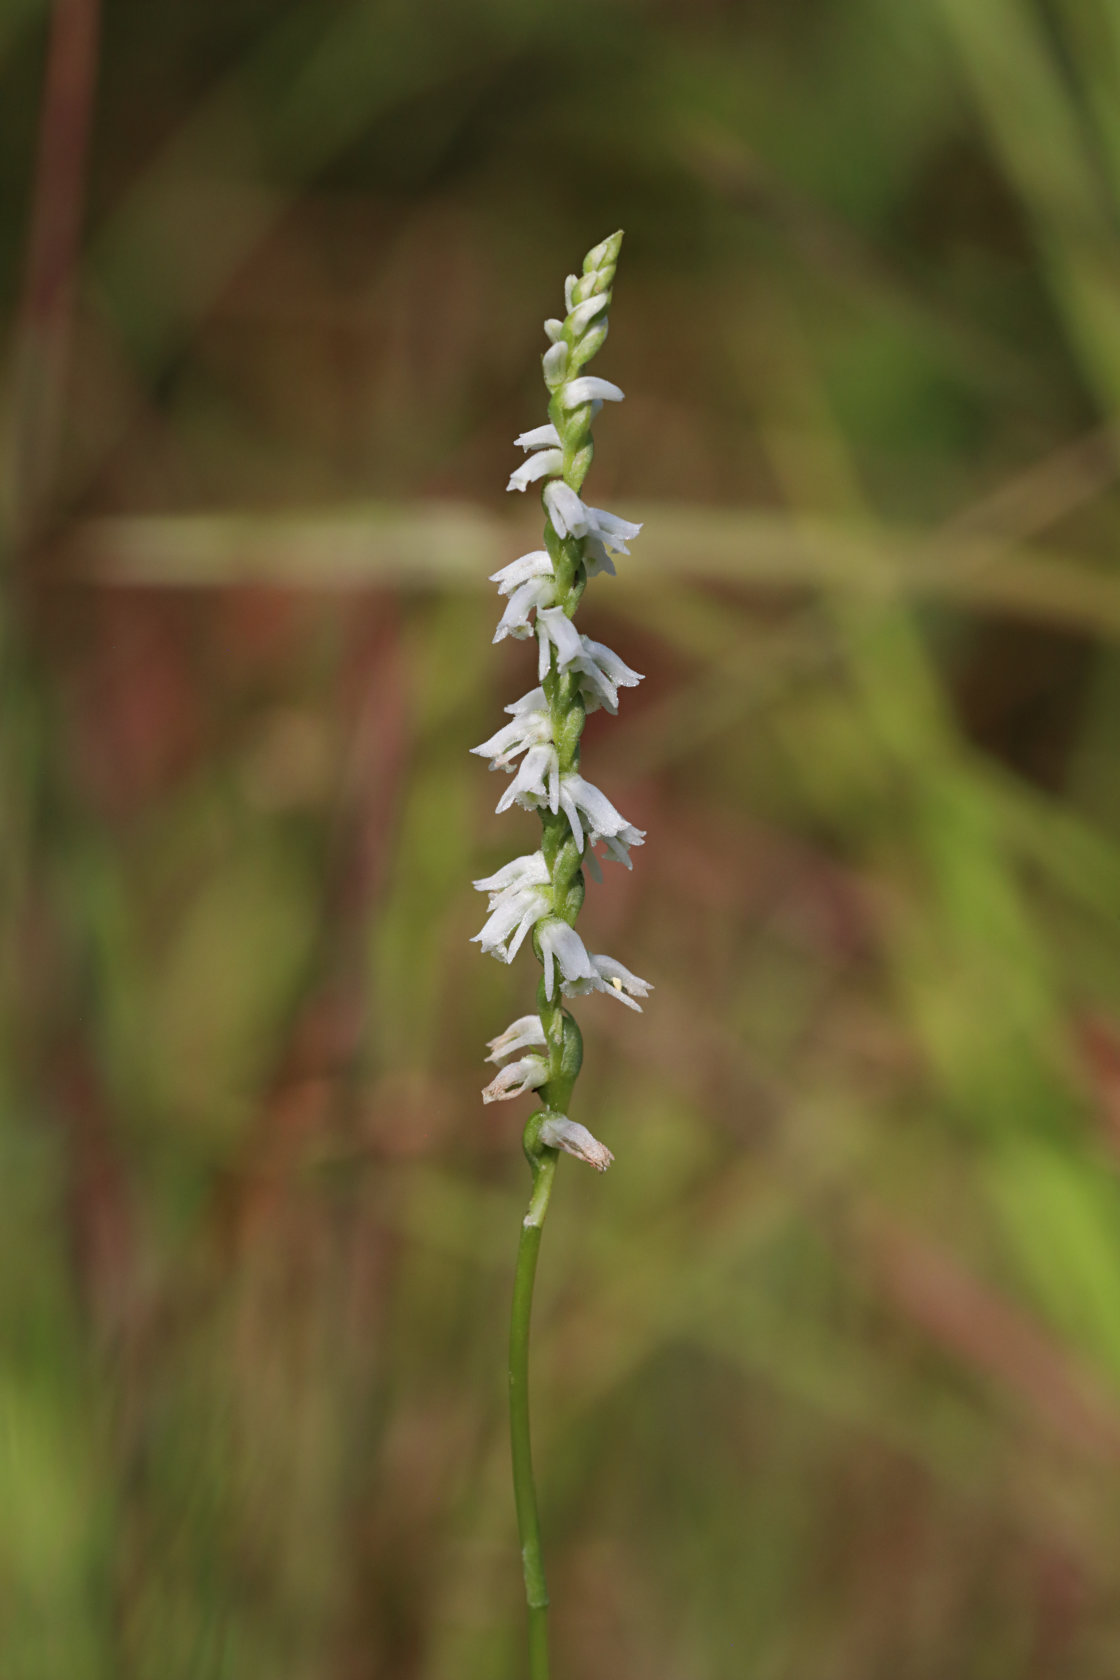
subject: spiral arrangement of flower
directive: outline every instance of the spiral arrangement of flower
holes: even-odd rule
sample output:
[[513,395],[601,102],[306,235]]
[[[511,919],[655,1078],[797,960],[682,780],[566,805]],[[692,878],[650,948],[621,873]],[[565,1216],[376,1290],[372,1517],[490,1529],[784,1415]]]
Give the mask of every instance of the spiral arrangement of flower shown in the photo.
[[638,1011],[651,986],[611,956],[589,952],[574,927],[584,900],[584,865],[601,881],[599,854],[631,868],[630,851],[645,838],[581,772],[580,741],[587,713],[601,707],[617,714],[620,691],[642,680],[616,653],[578,632],[573,619],[589,577],[614,571],[640,526],[582,501],[581,489],[593,457],[591,426],[603,403],[623,400],[616,384],[581,372],[606,340],[611,292],[622,236],[620,231],[592,249],[565,285],[566,317],[543,323],[551,345],[543,357],[544,380],[549,393],[548,422],[517,438],[527,458],[511,475],[507,489],[522,491],[543,478],[544,547],[513,560],[491,578],[507,601],[493,640],[537,638],[539,686],[505,708],[512,720],[474,750],[511,777],[496,811],[516,805],[539,812],[542,828],[540,849],[514,859],[473,886],[488,895],[489,916],[475,938],[484,951],[509,964],[528,937],[542,968],[535,1013],[521,1016],[489,1043],[489,1059],[499,1070],[482,1095],[486,1103],[536,1091],[541,1105],[525,1127],[523,1142],[534,1180],[529,1208],[523,1222],[515,1282],[510,1358],[511,1423],[515,1488],[529,1613],[531,1680],[548,1675],[546,1590],[529,1441],[528,1394],[529,1319],[539,1242],[559,1150],[604,1171],[612,1153],[567,1112],[582,1059],[582,1036],[565,1000],[599,991]]

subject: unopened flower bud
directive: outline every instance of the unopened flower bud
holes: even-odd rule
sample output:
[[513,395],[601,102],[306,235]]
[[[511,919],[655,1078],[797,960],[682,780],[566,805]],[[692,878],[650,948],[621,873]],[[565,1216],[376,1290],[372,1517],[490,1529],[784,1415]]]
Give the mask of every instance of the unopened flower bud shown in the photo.
[[566,342],[560,341],[551,345],[542,358],[542,365],[545,383],[550,390],[556,390],[563,381],[568,364],[569,352]]

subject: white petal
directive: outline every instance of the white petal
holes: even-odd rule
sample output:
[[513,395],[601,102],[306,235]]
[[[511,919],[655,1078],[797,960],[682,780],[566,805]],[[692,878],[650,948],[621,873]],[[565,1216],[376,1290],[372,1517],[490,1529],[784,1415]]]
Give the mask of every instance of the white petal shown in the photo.
[[582,640],[571,620],[560,607],[550,607],[538,610],[538,623],[543,623],[549,639],[557,648],[559,669],[563,669],[582,656]]
[[538,851],[520,856],[510,861],[489,877],[475,880],[472,884],[477,891],[492,893],[502,892],[512,887],[533,884],[544,884],[551,878],[542,852]]
[[639,997],[645,998],[653,988],[651,984],[633,973],[615,959],[603,954],[593,954],[591,959],[603,983],[602,989],[610,995],[617,997],[620,1002],[640,1012],[640,1006],[632,1000]]
[[540,938],[542,949],[546,947],[554,954],[564,979],[575,980],[585,978],[593,980],[598,976],[579,934],[567,923],[559,919],[548,919],[542,928]]
[[617,834],[628,824],[603,792],[576,772],[570,772],[562,778],[566,790],[586,815],[597,836]]
[[624,393],[618,386],[606,380],[593,376],[580,376],[566,383],[559,394],[560,405],[566,409],[594,401],[624,401]]
[[618,702],[617,691],[603,679],[597,671],[589,672],[585,671],[581,662],[579,668],[581,672],[580,690],[588,714],[602,705],[611,715],[618,715]]
[[511,963],[528,933],[543,916],[549,913],[550,904],[543,894],[539,894],[537,902],[527,907],[521,921],[515,931],[507,946],[505,961]]
[[618,707],[618,687],[632,687],[642,680],[641,674],[634,672],[612,650],[583,636],[583,654],[573,665],[586,679],[586,684],[581,684],[586,695],[588,683],[595,697],[610,711],[616,714]]
[[518,771],[500,799],[495,814],[505,812],[515,800],[528,796],[547,799],[546,781],[558,759],[554,746],[542,744],[529,748]]
[[579,277],[574,274],[569,274],[566,278],[564,287],[565,305],[566,311],[570,312],[574,306],[574,289],[578,283]]
[[513,1022],[499,1035],[487,1043],[490,1054],[485,1060],[497,1064],[505,1057],[525,1047],[546,1044],[545,1032],[538,1016],[531,1014],[519,1018]]
[[583,1126],[563,1116],[549,1116],[541,1125],[538,1135],[540,1142],[549,1147],[561,1149],[601,1172],[606,1170],[614,1160],[612,1153]]
[[521,713],[495,733],[489,740],[469,750],[473,753],[491,758],[490,769],[507,768],[517,756],[535,746],[552,741],[552,716],[546,709],[538,712]]
[[535,577],[513,590],[492,639],[495,644],[509,636],[526,637],[531,633],[529,614],[532,610],[550,604],[555,598],[554,580],[547,577]]
[[604,573],[611,576],[617,576],[616,569],[609,553],[602,541],[595,533],[589,533],[585,545],[584,558],[587,576],[589,579]]
[[516,715],[531,711],[545,711],[549,706],[542,687],[537,687],[518,700],[504,707],[505,712]]
[[516,588],[533,577],[553,575],[553,564],[546,550],[537,550],[519,557],[491,575],[490,580],[499,585],[499,594],[507,596]]
[[529,484],[551,473],[559,473],[563,468],[563,452],[558,449],[542,449],[530,455],[510,476],[507,486],[507,491],[516,490],[524,493]]
[[550,423],[520,434],[515,441],[516,445],[527,451],[550,447],[557,448],[561,447],[561,439],[555,427]]
[[585,510],[589,525],[593,528],[607,547],[618,553],[629,554],[626,542],[636,537],[642,529],[642,524],[626,520],[603,509],[587,506]]
[[584,835],[577,804],[571,793],[565,785],[567,778],[561,776],[560,783],[560,805],[568,818],[571,830],[578,849],[582,852],[584,848]]
[[509,751],[519,750],[515,744],[524,739],[524,726],[519,718],[501,728],[486,741],[470,749],[471,753],[497,761]]
[[561,536],[584,536],[588,529],[588,512],[577,493],[561,480],[547,485],[544,494],[546,506],[556,531]]
[[641,831],[628,825],[619,835],[605,837],[605,845],[607,856],[613,860],[620,862],[629,870],[632,866],[628,848],[644,844],[645,831]]
[[556,318],[549,318],[543,324],[546,335],[553,344],[557,342],[563,334],[564,322]]
[[613,684],[624,687],[633,687],[643,680],[643,676],[630,668],[619,655],[604,645],[585,636],[581,638],[585,656],[594,662]]
[[[552,912],[551,895],[540,888],[529,888],[524,890],[509,891],[500,895],[482,929],[470,942],[479,942],[483,950],[505,962],[510,962],[529,928]],[[513,941],[508,949],[504,947],[513,935]]]
[[589,844],[600,838],[606,839],[608,856],[631,867],[627,848],[644,843],[644,833],[626,820],[616,809],[604,793],[577,773],[571,772],[561,777],[560,804],[568,816],[572,831],[582,851],[583,846],[580,816],[586,821]]
[[617,981],[623,984],[627,990],[644,997],[652,989],[652,985],[635,975],[616,959],[604,954],[593,954],[592,960],[601,977],[613,982]]
[[523,908],[520,903],[515,903],[512,897],[508,901],[498,904],[491,912],[479,933],[472,937],[471,942],[479,942],[484,951],[492,951],[500,948],[521,919]]
[[549,1071],[547,1062],[542,1056],[532,1054],[502,1068],[481,1094],[484,1103],[502,1100],[508,1100],[546,1083]]

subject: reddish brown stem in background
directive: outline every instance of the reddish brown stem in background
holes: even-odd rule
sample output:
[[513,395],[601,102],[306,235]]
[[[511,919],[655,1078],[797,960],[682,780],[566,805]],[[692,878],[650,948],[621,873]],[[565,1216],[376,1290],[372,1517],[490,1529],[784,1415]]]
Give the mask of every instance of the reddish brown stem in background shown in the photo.
[[[92,113],[99,52],[99,0],[53,0],[44,80],[23,287],[12,339],[11,427],[4,537],[15,566],[0,602],[0,634],[5,666],[4,709],[33,734],[38,748],[34,776],[19,785],[27,834],[37,834],[39,815],[46,809],[80,833],[47,678],[47,654],[19,618],[28,559],[51,523],[60,464],[70,339]],[[127,1181],[115,1148],[97,1064],[72,1008],[72,930],[59,928],[68,919],[29,860],[26,903],[18,911],[30,939],[46,950],[53,1006],[45,1017],[41,1041],[27,1052],[51,1070],[52,1093],[66,1125],[69,1240],[74,1276],[92,1323],[101,1337],[116,1337],[127,1324],[133,1299],[133,1233]]]
[[49,520],[59,465],[76,272],[99,45],[99,0],[54,0],[48,51],[23,294],[15,332],[9,505],[17,547],[33,544]]

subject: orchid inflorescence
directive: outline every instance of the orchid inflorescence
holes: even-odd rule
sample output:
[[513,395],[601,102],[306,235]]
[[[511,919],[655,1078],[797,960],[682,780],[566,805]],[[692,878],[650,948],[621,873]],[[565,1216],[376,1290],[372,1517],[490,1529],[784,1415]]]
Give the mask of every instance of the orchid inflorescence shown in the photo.
[[651,987],[612,957],[588,952],[574,926],[584,898],[583,864],[601,881],[597,844],[607,858],[631,867],[630,849],[643,843],[644,833],[620,814],[605,794],[580,774],[580,738],[587,713],[600,708],[617,714],[619,690],[642,680],[616,653],[578,632],[572,620],[589,576],[615,573],[615,562],[642,527],[584,502],[579,494],[593,456],[591,424],[604,403],[621,401],[624,393],[611,382],[581,373],[607,337],[607,314],[622,235],[617,233],[588,252],[581,276],[569,275],[565,288],[566,318],[544,322],[550,346],[542,358],[550,421],[516,438],[527,459],[511,474],[507,489],[521,491],[543,478],[544,546],[510,562],[491,577],[506,603],[493,640],[537,638],[539,686],[505,709],[512,719],[473,751],[512,777],[496,807],[501,813],[515,804],[539,812],[543,831],[540,849],[515,859],[473,886],[489,895],[489,916],[476,938],[484,951],[509,964],[528,936],[543,967],[536,1015],[524,1015],[489,1043],[490,1059],[500,1070],[482,1094],[486,1103],[538,1090],[543,1108],[526,1127],[525,1146],[531,1162],[541,1149],[563,1149],[603,1171],[612,1159],[610,1152],[565,1113],[582,1058],[582,1035],[562,1000],[598,990],[637,1011]]
[[622,235],[617,233],[587,253],[581,276],[569,275],[565,289],[566,317],[544,322],[550,346],[542,358],[550,420],[516,439],[527,455],[508,481],[512,491],[543,479],[544,546],[510,562],[492,576],[506,602],[493,640],[537,638],[538,686],[506,708],[511,720],[474,750],[511,778],[496,807],[501,813],[515,804],[539,813],[542,829],[540,849],[515,858],[473,886],[488,895],[489,916],[475,938],[484,951],[509,964],[528,937],[542,966],[535,1013],[521,1016],[489,1043],[489,1059],[499,1070],[482,1095],[486,1103],[536,1092],[541,1105],[525,1127],[523,1142],[532,1175],[532,1192],[520,1234],[511,1313],[509,1387],[513,1484],[527,1606],[529,1680],[549,1680],[548,1603],[529,1426],[529,1334],[537,1256],[560,1150],[603,1171],[613,1160],[609,1149],[566,1113],[582,1059],[582,1037],[564,1001],[597,990],[636,1010],[651,987],[614,958],[589,952],[574,927],[585,896],[583,864],[602,879],[597,849],[630,869],[630,850],[646,838],[580,770],[580,739],[588,711],[600,708],[617,714],[620,691],[642,680],[616,653],[578,632],[572,620],[589,576],[615,572],[614,562],[641,527],[583,502],[580,492],[593,456],[591,426],[604,401],[622,401],[619,387],[581,372],[607,337],[607,314]]

